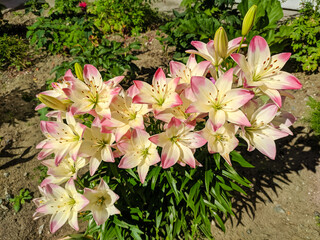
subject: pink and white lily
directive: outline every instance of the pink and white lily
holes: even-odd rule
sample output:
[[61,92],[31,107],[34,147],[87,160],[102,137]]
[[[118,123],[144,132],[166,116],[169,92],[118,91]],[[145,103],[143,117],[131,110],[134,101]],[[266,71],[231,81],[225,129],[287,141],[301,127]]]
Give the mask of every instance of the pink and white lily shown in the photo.
[[243,108],[248,117],[250,121],[251,125],[250,127],[242,127],[240,132],[240,136],[247,142],[248,146],[248,151],[253,151],[255,148],[265,155],[272,159],[275,159],[276,153],[276,147],[274,141],[280,138],[288,136],[287,132],[280,129],[275,128],[270,122],[274,119],[278,111],[278,106],[270,103],[262,106],[253,112],[251,108],[255,106],[250,103]]
[[[66,104],[70,105],[73,103],[72,102],[64,92],[63,90],[64,88],[68,88],[71,84],[71,79],[72,81],[75,79],[72,74],[70,69],[65,74],[63,81],[59,82],[54,82],[51,84],[52,90],[48,90],[40,93],[36,96],[40,96],[38,95],[41,94],[56,98],[57,99],[63,103]],[[43,103],[41,103],[34,109],[37,110],[41,109],[45,107],[47,106]]]
[[76,161],[80,147],[82,143],[82,138],[84,130],[86,126],[80,123],[76,122],[71,112],[66,112],[66,120],[67,124],[57,121],[56,122],[50,121],[41,121],[40,126],[43,133],[47,138],[39,143],[36,147],[38,149],[42,148],[42,149],[38,156],[38,159],[41,160],[53,153],[55,154],[55,164],[58,166],[62,159],[68,155],[71,156],[74,161]]
[[229,165],[232,165],[231,162],[229,154],[232,151],[236,148],[238,144],[238,140],[235,135],[239,127],[236,125],[230,123],[226,123],[218,128],[215,127],[210,120],[208,120],[204,129],[202,131],[201,129],[201,134],[208,142],[208,149],[209,153],[219,153],[226,161]]
[[111,147],[115,141],[115,137],[113,133],[106,133],[102,132],[101,120],[97,117],[92,124],[91,128],[87,128],[84,132],[83,137],[83,142],[80,151],[83,156],[89,158],[89,167],[91,177],[95,173],[99,166],[101,161],[110,162],[115,162]]
[[92,189],[86,188],[84,190],[84,196],[89,200],[89,204],[82,210],[88,211],[87,210],[91,211],[94,219],[98,226],[106,222],[108,218],[112,215],[116,214],[120,214],[120,212],[114,205],[114,203],[118,200],[119,196],[113,192],[105,182],[102,178],[100,182],[100,183],[96,189]]
[[222,126],[227,121],[236,124],[246,126],[251,126],[247,118],[239,108],[251,99],[254,95],[252,92],[244,89],[232,89],[233,77],[233,69],[230,69],[217,80],[215,84],[211,81],[203,77],[192,77],[191,82],[191,87],[196,99],[196,101],[191,104],[186,111],[186,113],[209,113],[209,118],[214,125],[216,129]]
[[197,132],[193,132],[194,126],[189,125],[174,117],[173,117],[169,123],[165,132],[151,136],[149,140],[158,146],[162,147],[161,160],[163,168],[168,168],[172,166],[178,162],[183,166],[186,164],[193,168],[195,168],[197,162],[193,155],[193,151],[198,148],[204,145],[207,141]]
[[111,119],[103,119],[101,123],[103,132],[107,132],[111,129],[114,129],[115,136],[117,143],[121,138],[128,130],[137,128],[144,129],[144,121],[143,116],[151,110],[147,104],[136,104],[132,103],[132,97],[128,96],[126,92],[123,92],[123,96],[119,95],[115,97],[110,106],[111,112]]
[[130,139],[125,139],[119,142],[117,145],[118,148],[124,155],[121,160],[118,167],[127,169],[137,167],[137,169],[141,183],[144,183],[147,174],[149,170],[149,167],[159,162],[160,158],[158,154],[157,147],[154,143],[149,140],[150,136],[147,132],[141,129],[133,129]]
[[300,89],[302,85],[298,79],[294,76],[286,72],[281,71],[282,67],[283,67],[290,57],[291,53],[282,53],[272,56],[270,54],[270,50],[268,45],[265,39],[259,36],[254,36],[249,45],[248,52],[248,60],[244,55],[236,53],[231,55],[233,59],[240,67],[242,71],[244,80],[244,87],[253,88],[258,88],[262,92],[268,96],[279,107],[281,107],[282,103],[280,94],[277,90],[284,89]]
[[77,216],[79,211],[81,211],[89,202],[87,198],[77,192],[74,184],[74,180],[71,178],[66,184],[64,189],[60,186],[53,184],[47,184],[41,192],[44,195],[40,198],[34,200],[34,201],[38,207],[36,210],[35,219],[42,215],[52,214],[50,221],[50,232],[53,233],[63,226],[67,221],[71,227],[78,231],[79,229]]
[[74,78],[72,80],[72,84],[67,88],[63,89],[65,93],[68,97],[73,103],[71,107],[71,111],[75,114],[90,113],[101,117],[110,118],[111,116],[110,109],[109,107],[114,97],[120,92],[121,88],[119,87],[115,87],[115,82],[118,83],[125,77],[117,77],[106,82],[103,81],[101,76],[98,70],[94,66],[90,65],[85,65],[83,72],[84,81]]
[[[222,58],[216,53],[214,45],[214,40],[210,40],[207,44],[203,42],[199,41],[192,41],[191,44],[198,50],[188,50],[186,51],[187,53],[200,55],[202,57],[206,60],[211,62],[212,65],[216,67],[220,65],[224,60],[223,58]],[[241,37],[238,37],[228,42],[228,47],[225,59],[226,58],[231,55],[234,51],[236,51],[239,46],[239,44],[241,41]]]
[[190,89],[190,85],[191,77],[194,76],[205,76],[211,63],[208,61],[203,61],[199,63],[197,63],[196,59],[194,54],[191,54],[188,60],[186,66],[182,63],[174,61],[170,61],[170,71],[171,75],[169,75],[173,78],[180,78],[179,84],[176,91],[180,92],[183,90]]
[[57,167],[54,159],[50,159],[42,161],[42,164],[48,167],[47,175],[50,175],[47,177],[42,181],[40,186],[43,187],[48,184],[52,184],[61,185],[61,184],[66,182],[71,178],[76,179],[77,177],[78,170],[84,167],[87,163],[87,162],[84,158],[80,157],[77,158],[75,162],[71,157],[65,157],[60,163]]
[[135,86],[139,91],[139,93],[133,97],[133,103],[142,104],[148,104],[152,105],[152,109],[154,110],[156,114],[161,111],[165,110],[166,108],[170,108],[183,104],[179,96],[175,91],[177,86],[179,82],[179,78],[170,79],[172,78],[166,78],[165,74],[160,67],[156,72],[154,76],[152,81],[152,85],[142,81],[134,81]]
[[199,113],[186,113],[186,109],[189,107],[192,102],[189,98],[186,97],[186,91],[184,91],[179,95],[183,103],[183,104],[172,108],[168,108],[163,111],[159,112],[155,117],[167,123],[169,123],[172,118],[174,117],[184,122],[192,124],[195,124],[194,120],[198,118],[199,117]]

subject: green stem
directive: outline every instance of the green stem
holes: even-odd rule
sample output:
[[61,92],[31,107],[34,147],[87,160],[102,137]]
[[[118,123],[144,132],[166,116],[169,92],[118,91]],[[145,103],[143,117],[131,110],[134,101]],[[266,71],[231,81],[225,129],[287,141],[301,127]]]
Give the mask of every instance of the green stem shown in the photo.
[[219,70],[218,65],[215,66],[217,78],[218,80],[219,76],[218,70],[218,68]]
[[242,37],[239,47],[237,51],[238,54],[240,50],[243,42],[244,41],[244,37],[246,36],[242,36]]

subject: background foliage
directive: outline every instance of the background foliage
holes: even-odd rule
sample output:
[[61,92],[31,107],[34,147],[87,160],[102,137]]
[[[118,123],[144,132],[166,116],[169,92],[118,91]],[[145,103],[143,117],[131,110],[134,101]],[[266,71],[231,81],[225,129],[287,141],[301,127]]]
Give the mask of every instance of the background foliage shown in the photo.
[[194,47],[189,43],[193,40],[198,40],[206,42],[214,38],[215,31],[221,26],[226,30],[229,40],[242,35],[241,34],[241,27],[242,21],[247,11],[252,5],[256,4],[258,9],[254,27],[247,38],[247,43],[255,35],[259,35],[265,38],[272,47],[272,43],[276,43],[275,30],[277,27],[277,22],[282,18],[283,14],[279,0],[267,0],[263,1],[255,0],[242,0],[236,9],[235,0],[183,0],[181,5],[187,8],[185,11],[181,13],[174,11],[174,19],[159,28],[168,35],[162,39],[162,42],[171,46],[176,46],[177,52],[173,57],[178,60],[182,59],[186,60],[184,51]]
[[296,70],[302,70],[310,72],[318,71],[320,60],[320,0],[315,1],[308,1],[304,2],[301,6],[300,15],[294,19],[289,21],[286,26],[282,27],[290,34],[288,34],[293,52],[292,56],[301,66]]

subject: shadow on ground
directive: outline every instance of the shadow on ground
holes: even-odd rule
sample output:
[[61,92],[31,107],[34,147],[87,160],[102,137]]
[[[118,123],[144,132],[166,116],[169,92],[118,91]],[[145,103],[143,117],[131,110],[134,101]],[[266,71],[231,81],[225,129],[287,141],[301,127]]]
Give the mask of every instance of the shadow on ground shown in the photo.
[[[27,162],[33,159],[36,154],[34,154],[28,157],[26,157],[32,148],[32,146],[26,147],[23,152],[22,154],[15,154],[11,153],[13,149],[14,150],[15,150],[23,148],[25,147],[13,147],[13,143],[12,141],[8,141],[4,147],[4,148],[1,149],[0,154],[0,170],[2,170],[18,164]],[[11,160],[3,164],[1,160],[3,158],[10,158]]]
[[25,91],[17,88],[8,94],[0,96],[0,127],[4,123],[14,124],[15,120],[19,120],[26,121],[32,117],[36,114],[35,108],[37,104],[35,95],[40,91],[38,90]]
[[320,164],[319,144],[320,138],[315,136],[312,132],[308,132],[302,127],[293,128],[293,135],[281,140],[276,141],[277,149],[277,156],[274,161],[269,159],[257,151],[251,152],[251,153],[242,148],[242,156],[256,167],[249,170],[242,168],[236,169],[239,174],[246,177],[251,182],[253,187],[250,189],[246,189],[247,196],[241,195],[236,193],[233,206],[236,219],[237,219],[236,225],[242,224],[242,220],[243,214],[247,214],[254,219],[257,202],[267,203],[266,201],[274,202],[269,195],[270,189],[277,195],[279,190],[281,189],[277,182],[282,182],[289,185],[291,182],[287,175],[294,173],[299,174],[300,170],[306,169],[315,173],[316,171],[316,166]]

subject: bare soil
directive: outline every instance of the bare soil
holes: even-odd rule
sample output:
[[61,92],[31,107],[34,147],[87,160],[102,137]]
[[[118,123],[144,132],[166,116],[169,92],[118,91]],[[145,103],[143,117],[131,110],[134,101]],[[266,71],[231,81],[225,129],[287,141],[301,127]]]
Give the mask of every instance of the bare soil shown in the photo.
[[[248,196],[236,196],[233,204],[235,215],[226,221],[226,234],[213,224],[212,231],[216,239],[248,240],[309,239],[320,239],[320,227],[318,223],[320,215],[320,170],[319,139],[306,126],[304,119],[308,111],[306,104],[309,95],[319,100],[320,80],[320,74],[307,75],[303,73],[295,73],[303,85],[303,89],[291,92],[296,99],[289,99],[285,102],[284,109],[294,114],[298,119],[292,128],[294,135],[281,140],[277,141],[277,158],[273,161],[266,158],[256,151],[243,154],[256,167],[252,169],[236,169],[253,183],[252,189],[246,189]],[[15,213],[8,199],[18,194],[20,189],[27,188],[31,191],[34,197],[40,197],[37,189],[40,171],[36,169],[40,164],[37,158],[38,150],[34,147],[44,138],[39,127],[40,118],[33,108],[36,106],[35,95],[45,89],[45,81],[53,77],[50,73],[53,67],[60,63],[64,58],[60,56],[48,56],[40,60],[32,68],[18,72],[9,71],[1,72],[0,77],[0,209],[0,239],[33,240],[45,240],[56,239],[75,232],[67,224],[55,234],[50,234],[48,226],[49,216],[33,221],[32,216],[36,208],[32,202],[24,204],[20,212]],[[141,69],[141,78],[145,79],[150,78],[158,67],[167,67],[170,60],[170,54],[165,53],[156,37],[155,31],[150,31],[142,36],[143,46],[136,63]]]

